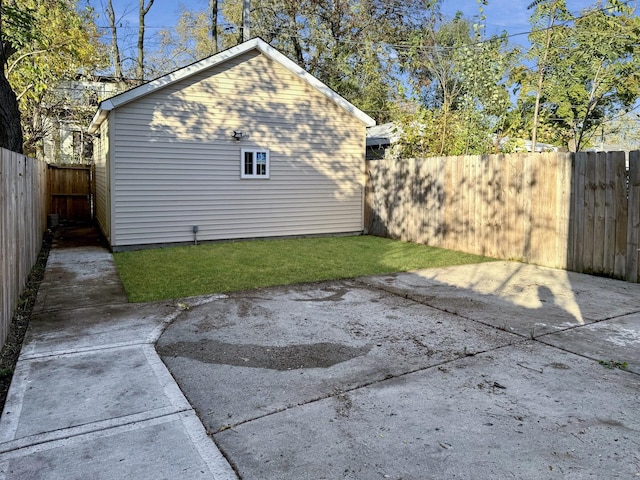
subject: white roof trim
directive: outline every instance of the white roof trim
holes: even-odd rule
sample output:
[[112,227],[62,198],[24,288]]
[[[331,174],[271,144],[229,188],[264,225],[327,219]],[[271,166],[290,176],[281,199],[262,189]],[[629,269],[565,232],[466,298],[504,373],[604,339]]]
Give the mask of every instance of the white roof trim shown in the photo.
[[108,111],[100,108],[95,114],[89,126],[88,131],[89,134],[93,134],[98,131],[99,127],[108,115]]
[[175,83],[228,60],[241,55],[251,50],[256,49],[282,66],[306,82],[335,103],[350,113],[367,126],[372,126],[376,124],[375,120],[346,100],[315,77],[296,64],[260,38],[255,38],[241,44],[163,76],[110,98],[100,103],[98,112],[94,118],[89,129],[94,132],[106,116],[106,112],[167,86]]

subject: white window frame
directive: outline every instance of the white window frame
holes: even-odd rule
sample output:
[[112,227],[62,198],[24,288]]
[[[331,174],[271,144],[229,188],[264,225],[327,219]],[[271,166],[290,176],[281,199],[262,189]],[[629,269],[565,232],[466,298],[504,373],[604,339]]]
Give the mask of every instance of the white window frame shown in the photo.
[[[242,148],[240,158],[240,171],[242,179],[269,179],[270,173],[270,153],[268,149],[262,148]],[[245,156],[249,153],[253,154],[252,163],[252,174],[245,173]],[[264,173],[258,174],[258,154],[265,154],[265,158],[266,164],[264,169]]]

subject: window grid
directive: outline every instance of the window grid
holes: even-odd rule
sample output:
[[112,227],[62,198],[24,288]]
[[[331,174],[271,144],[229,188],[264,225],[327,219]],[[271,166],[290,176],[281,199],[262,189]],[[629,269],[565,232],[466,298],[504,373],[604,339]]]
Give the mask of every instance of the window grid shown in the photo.
[[269,150],[265,149],[241,149],[241,178],[250,179],[269,179]]

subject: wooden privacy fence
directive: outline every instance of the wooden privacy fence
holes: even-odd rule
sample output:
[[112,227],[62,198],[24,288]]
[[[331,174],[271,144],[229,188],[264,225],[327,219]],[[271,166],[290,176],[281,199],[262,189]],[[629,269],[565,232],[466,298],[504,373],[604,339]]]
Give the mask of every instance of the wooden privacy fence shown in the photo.
[[46,194],[47,164],[0,148],[0,340],[3,344],[7,337],[14,310],[31,269],[35,263],[42,245],[42,240],[46,225],[46,212],[47,198]]
[[439,247],[587,273],[609,276],[635,282],[640,281],[638,258],[640,242],[640,152],[631,152],[629,160],[630,170],[626,170],[624,152],[606,153],[555,153],[442,157],[420,159],[395,159],[391,157],[367,162],[368,181],[366,190],[365,225],[370,233]]
[[83,165],[57,165],[49,164],[48,169],[48,187],[49,197],[48,214],[57,214],[60,219],[75,221],[87,221],[92,219],[93,182],[92,167]]

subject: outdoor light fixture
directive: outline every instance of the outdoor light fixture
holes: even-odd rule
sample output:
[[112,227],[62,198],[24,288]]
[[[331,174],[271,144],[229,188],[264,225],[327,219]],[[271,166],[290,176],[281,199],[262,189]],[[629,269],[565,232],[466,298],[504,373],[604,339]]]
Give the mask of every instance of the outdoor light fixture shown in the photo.
[[233,132],[233,136],[238,142],[244,136],[242,131],[241,130],[237,131],[234,130]]

